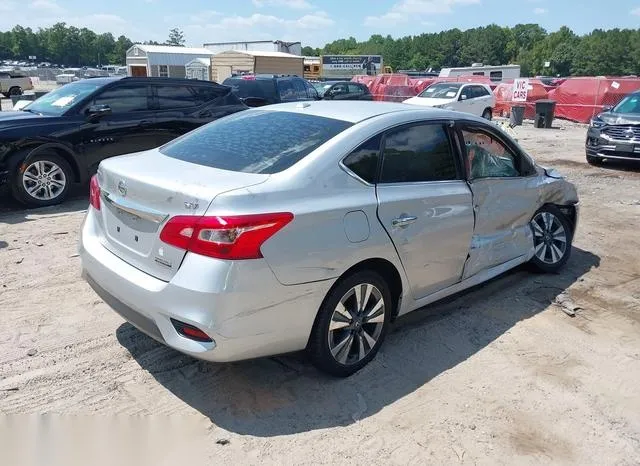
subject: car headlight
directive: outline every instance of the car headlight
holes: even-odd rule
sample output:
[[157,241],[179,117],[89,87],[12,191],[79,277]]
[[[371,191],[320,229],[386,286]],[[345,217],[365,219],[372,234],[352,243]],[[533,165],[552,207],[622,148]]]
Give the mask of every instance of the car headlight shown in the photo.
[[590,125],[594,128],[601,128],[607,125],[606,124],[604,121],[603,121],[597,116],[593,118],[592,119]]

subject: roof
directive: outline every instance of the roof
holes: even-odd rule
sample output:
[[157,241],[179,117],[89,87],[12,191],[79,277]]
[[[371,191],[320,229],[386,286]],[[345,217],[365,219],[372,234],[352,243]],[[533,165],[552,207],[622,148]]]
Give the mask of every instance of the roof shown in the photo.
[[[429,107],[420,107],[401,103],[362,101],[307,101],[270,105],[259,109],[263,111],[281,111],[306,114],[346,121],[355,124],[367,119],[387,114],[399,112],[413,112],[423,118],[453,118],[460,119],[461,113]],[[470,119],[475,119],[471,114],[465,114]]]
[[192,63],[194,63],[198,62],[204,65],[209,66],[210,66],[210,59],[206,58],[199,57],[192,60],[188,63],[187,62],[187,66]]
[[204,46],[232,45],[233,44],[253,44],[274,43],[272,44],[281,43],[287,45],[302,44],[298,41],[294,42],[289,42],[278,40],[260,40],[256,41],[237,41],[225,42],[209,43],[205,43]]
[[304,57],[296,55],[286,53],[282,52],[266,51],[261,51],[239,50],[230,50],[223,52],[219,53],[225,53],[229,52],[238,53],[249,55],[256,57],[264,57],[285,58],[290,58],[303,59]]
[[211,51],[205,48],[196,48],[160,45],[133,44],[135,45],[132,47],[137,47],[147,53],[179,54],[186,55],[194,55],[209,56],[213,54]]

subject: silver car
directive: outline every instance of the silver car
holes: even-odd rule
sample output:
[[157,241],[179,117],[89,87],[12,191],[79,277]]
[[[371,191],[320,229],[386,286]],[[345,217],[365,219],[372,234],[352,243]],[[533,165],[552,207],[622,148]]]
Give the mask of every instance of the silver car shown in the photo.
[[104,160],[91,183],[91,205],[83,225],[80,248],[84,277],[107,304],[140,330],[174,349],[205,360],[224,362],[307,349],[310,359],[323,370],[342,377],[356,372],[374,358],[394,318],[480,283],[528,261],[542,271],[555,272],[568,260],[578,217],[578,199],[575,188],[555,171],[539,167],[503,130],[480,118],[456,112],[398,104],[370,102],[306,102],[271,106],[240,112],[207,125],[154,150]]

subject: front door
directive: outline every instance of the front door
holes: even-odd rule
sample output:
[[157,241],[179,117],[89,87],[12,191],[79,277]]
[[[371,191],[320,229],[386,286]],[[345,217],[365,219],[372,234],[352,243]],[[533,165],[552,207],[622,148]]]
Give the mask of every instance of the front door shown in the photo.
[[523,256],[530,252],[533,245],[533,238],[530,223],[532,213],[527,207],[536,205],[538,194],[538,182],[534,166],[531,161],[499,136],[495,131],[486,126],[467,126],[461,128],[459,133],[464,143],[469,183],[473,196],[473,204],[476,217],[474,232],[468,263],[465,267],[464,278],[470,277],[481,271]]
[[462,171],[449,137],[449,131],[444,123],[421,123],[396,128],[386,134],[382,152],[383,162],[377,189],[379,219],[394,243],[406,272],[414,299],[419,299],[460,281],[472,237],[474,220],[471,192],[462,175]]
[[109,157],[151,149],[160,145],[154,135],[153,127],[154,117],[153,111],[150,107],[151,95],[149,85],[138,83],[120,83],[108,87],[102,92],[96,95],[92,101],[85,107],[85,111],[92,105],[108,105],[112,112],[95,122],[87,122],[79,135],[80,152],[85,154],[87,165],[91,171],[95,169],[100,161]]

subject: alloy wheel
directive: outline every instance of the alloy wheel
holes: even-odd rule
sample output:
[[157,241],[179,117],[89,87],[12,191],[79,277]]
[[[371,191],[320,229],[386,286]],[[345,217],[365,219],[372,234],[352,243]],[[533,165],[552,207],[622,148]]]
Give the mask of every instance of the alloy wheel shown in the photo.
[[41,160],[31,163],[22,174],[22,182],[25,192],[35,199],[45,201],[51,200],[57,198],[65,189],[67,182],[66,175],[60,166],[53,162],[45,160]]
[[534,236],[535,256],[544,263],[552,265],[560,262],[565,255],[567,250],[568,241],[567,232],[562,223],[555,215],[549,212],[544,211],[537,214],[533,219],[531,223]]
[[374,347],[380,338],[384,325],[386,308],[382,293],[375,285],[363,283],[350,288],[339,301],[333,313],[329,324],[328,337],[329,348],[334,359],[342,365],[351,365],[363,360]]

